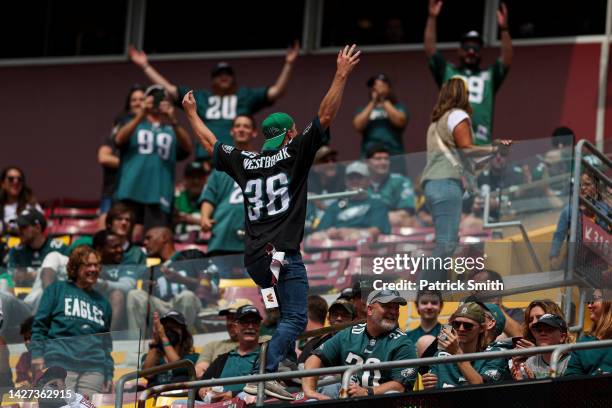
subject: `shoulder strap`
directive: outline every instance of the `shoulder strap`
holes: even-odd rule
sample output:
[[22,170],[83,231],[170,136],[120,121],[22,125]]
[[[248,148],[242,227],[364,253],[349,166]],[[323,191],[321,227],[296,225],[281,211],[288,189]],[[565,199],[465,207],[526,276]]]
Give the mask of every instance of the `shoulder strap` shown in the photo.
[[439,148],[443,153],[445,156],[453,166],[454,167],[461,169],[463,168],[457,159],[451,152],[449,148],[445,145],[440,136],[436,126],[434,131],[436,140],[436,142]]

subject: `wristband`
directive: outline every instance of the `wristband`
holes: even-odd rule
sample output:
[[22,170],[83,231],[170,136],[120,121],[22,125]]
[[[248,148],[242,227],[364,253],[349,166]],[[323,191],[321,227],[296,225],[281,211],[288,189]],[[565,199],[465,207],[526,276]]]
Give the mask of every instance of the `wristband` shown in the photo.
[[162,344],[164,348],[167,347],[171,346],[171,343],[168,341],[164,342]]

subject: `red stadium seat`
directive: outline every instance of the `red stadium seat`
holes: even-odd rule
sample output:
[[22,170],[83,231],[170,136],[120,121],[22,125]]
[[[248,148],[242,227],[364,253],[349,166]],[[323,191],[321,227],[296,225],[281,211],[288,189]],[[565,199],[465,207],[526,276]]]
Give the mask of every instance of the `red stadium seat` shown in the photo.
[[306,265],[307,274],[309,278],[315,276],[322,277],[334,277],[343,275],[347,264],[347,260],[338,260],[330,262],[310,264]]
[[302,258],[304,262],[322,262],[327,260],[328,258],[329,253],[326,251],[322,251],[320,252],[303,253]]
[[95,219],[88,220],[82,219],[75,219],[67,218],[61,220],[61,223],[53,223],[48,229],[50,235],[94,235],[99,229],[98,221]]
[[66,207],[57,207],[52,209],[50,216],[50,218],[69,218],[90,219],[98,217],[98,208],[88,208]]

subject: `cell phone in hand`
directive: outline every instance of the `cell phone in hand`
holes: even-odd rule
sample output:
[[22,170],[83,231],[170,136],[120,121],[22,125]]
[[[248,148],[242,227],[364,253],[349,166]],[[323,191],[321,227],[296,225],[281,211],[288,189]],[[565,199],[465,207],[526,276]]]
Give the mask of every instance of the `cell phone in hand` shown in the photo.
[[518,341],[522,340],[524,338],[521,336],[514,336],[516,337],[512,337],[512,348],[516,348]]

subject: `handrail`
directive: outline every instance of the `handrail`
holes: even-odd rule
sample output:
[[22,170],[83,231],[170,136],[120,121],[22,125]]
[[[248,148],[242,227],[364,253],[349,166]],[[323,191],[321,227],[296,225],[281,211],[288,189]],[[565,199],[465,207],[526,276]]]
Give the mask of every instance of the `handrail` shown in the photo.
[[[153,367],[139,371],[127,373],[120,377],[116,385],[115,406],[121,408],[123,403],[123,398],[125,383],[129,380],[136,379],[140,377],[148,377],[163,372],[179,368],[186,368],[189,372],[190,376],[193,380],[197,379],[194,363],[188,360],[181,360],[162,365]],[[192,405],[195,400],[195,389],[190,389],[188,393],[188,401],[191,401]]]
[[577,332],[581,332],[583,328],[584,324],[585,313],[586,291],[584,288],[580,288],[580,299],[579,304],[578,321],[575,325],[568,328],[569,333]]
[[[267,360],[266,354],[268,349],[268,342],[266,342],[261,345],[259,361],[260,366],[259,369],[259,374],[265,374],[265,368]],[[263,381],[258,383],[257,388],[257,395],[256,406],[262,406],[263,404],[265,393],[265,382]]]
[[[352,373],[365,369],[384,369],[454,363],[458,362],[500,358],[508,358],[516,356],[527,356],[553,352],[557,349],[561,348],[565,349],[568,345],[564,344],[529,348],[463,354],[448,356],[410,359],[352,366],[338,366],[306,370],[252,375],[185,382],[159,385],[144,390],[138,397],[139,402],[144,402],[150,397],[166,391],[181,389],[191,389],[221,385],[237,384],[251,382],[258,382],[272,380],[283,380],[301,377],[309,377],[344,373],[342,388],[346,391]],[[574,344],[572,349],[582,349],[612,347],[612,340],[603,340]],[[187,407],[193,408],[193,405]]]
[[358,190],[338,192],[333,193],[319,194],[314,194],[307,196],[307,201],[314,201],[331,199],[351,197],[366,192],[362,189],[358,189]]
[[586,349],[603,348],[608,346],[612,347],[612,340],[600,340],[598,341],[594,341],[578,343],[566,344],[561,345],[556,348],[552,353],[550,363],[551,377],[556,377],[558,366],[559,360],[562,354],[569,351]]

